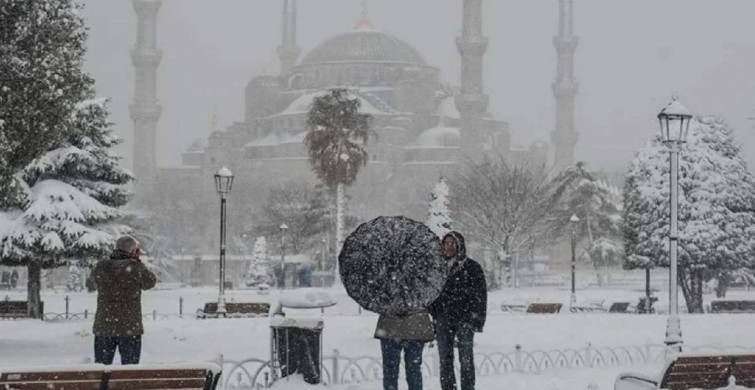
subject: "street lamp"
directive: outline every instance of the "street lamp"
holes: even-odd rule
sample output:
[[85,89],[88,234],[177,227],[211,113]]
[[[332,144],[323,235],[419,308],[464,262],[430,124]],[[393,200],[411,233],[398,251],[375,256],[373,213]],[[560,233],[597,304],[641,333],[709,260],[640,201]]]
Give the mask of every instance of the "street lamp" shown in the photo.
[[230,170],[224,166],[214,174],[216,190],[220,196],[221,201],[220,218],[220,233],[219,284],[219,292],[217,313],[224,316],[226,313],[224,293],[225,285],[225,266],[226,244],[226,196],[231,192],[234,176]]
[[667,322],[666,338],[665,343],[670,350],[680,353],[683,345],[678,310],[678,285],[677,262],[678,236],[678,158],[681,144],[686,142],[689,127],[692,117],[690,112],[674,98],[658,115],[663,142],[670,148],[670,221],[669,244],[670,267],[669,294],[669,316]]
[[281,234],[281,273],[280,288],[283,289],[285,282],[285,251],[284,240],[286,231],[289,227],[284,223],[279,226]]
[[575,281],[576,263],[576,234],[578,226],[579,218],[573,213],[569,220],[569,224],[571,227],[571,289],[570,306],[576,306],[576,285]]

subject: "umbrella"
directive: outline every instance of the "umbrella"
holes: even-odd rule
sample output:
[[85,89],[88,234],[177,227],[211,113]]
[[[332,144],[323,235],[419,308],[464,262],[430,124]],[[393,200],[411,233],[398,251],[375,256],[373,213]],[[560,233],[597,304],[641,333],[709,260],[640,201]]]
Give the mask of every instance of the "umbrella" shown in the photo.
[[365,309],[377,313],[397,316],[415,313],[428,307],[440,294],[447,276],[446,263],[439,237],[423,224],[405,217],[397,217],[379,217],[361,225],[346,239],[338,259],[341,279],[349,296]]

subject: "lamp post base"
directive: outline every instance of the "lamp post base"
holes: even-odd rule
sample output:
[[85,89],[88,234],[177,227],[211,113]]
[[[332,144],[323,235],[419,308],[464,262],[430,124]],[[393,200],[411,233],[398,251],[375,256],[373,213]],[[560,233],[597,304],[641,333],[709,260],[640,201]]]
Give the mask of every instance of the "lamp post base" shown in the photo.
[[672,357],[682,352],[683,343],[679,316],[673,314],[668,317],[667,321],[666,338],[664,342],[667,347],[667,359]]
[[225,303],[225,301],[223,297],[221,297],[220,299],[219,297],[217,311],[218,316],[222,316],[225,317],[227,313]]
[[570,297],[570,306],[575,306],[576,304],[576,294],[574,293],[572,293]]

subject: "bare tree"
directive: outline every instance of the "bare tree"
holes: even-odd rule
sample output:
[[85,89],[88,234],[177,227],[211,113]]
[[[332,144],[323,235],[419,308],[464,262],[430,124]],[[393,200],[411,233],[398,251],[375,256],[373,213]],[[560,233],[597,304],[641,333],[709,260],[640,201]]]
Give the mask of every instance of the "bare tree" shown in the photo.
[[[500,272],[510,255],[516,251],[526,251],[531,249],[533,243],[547,241],[551,236],[554,229],[555,216],[554,212],[567,188],[569,179],[561,176],[554,179],[549,178],[548,173],[543,167],[528,165],[510,165],[500,156],[485,156],[479,161],[467,161],[461,173],[450,180],[452,209],[455,216],[455,222],[476,239],[496,250],[497,254],[494,274]],[[493,280],[493,288],[499,281]]]

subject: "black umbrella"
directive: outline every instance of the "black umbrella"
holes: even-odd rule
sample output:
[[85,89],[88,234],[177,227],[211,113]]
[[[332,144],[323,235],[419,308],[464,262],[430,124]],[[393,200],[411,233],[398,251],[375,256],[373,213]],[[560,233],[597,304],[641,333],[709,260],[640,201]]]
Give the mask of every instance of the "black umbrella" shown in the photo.
[[391,315],[405,315],[420,311],[428,307],[440,294],[447,276],[446,263],[443,250],[438,236],[422,223],[400,216],[398,217],[380,217],[360,225],[345,241],[339,257],[340,276],[348,295],[364,308],[377,313]]

